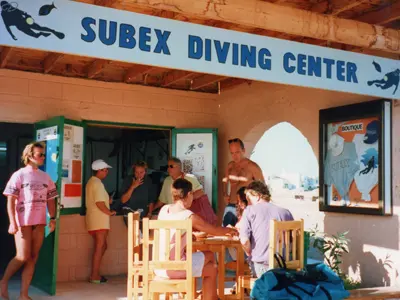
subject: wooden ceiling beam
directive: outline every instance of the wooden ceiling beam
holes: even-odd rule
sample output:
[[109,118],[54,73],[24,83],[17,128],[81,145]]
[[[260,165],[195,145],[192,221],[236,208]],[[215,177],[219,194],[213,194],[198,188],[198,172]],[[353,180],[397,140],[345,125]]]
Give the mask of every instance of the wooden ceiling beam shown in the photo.
[[193,74],[193,72],[184,71],[180,70],[174,70],[172,71],[167,73],[162,80],[161,85],[163,87],[167,87],[178,82],[187,78]]
[[153,66],[139,65],[135,65],[135,66],[127,70],[124,76],[124,82],[128,83],[132,81],[132,80],[140,75],[143,75],[149,72],[155,68]]
[[332,16],[320,14],[295,8],[275,4],[259,0],[227,0],[221,1],[199,0],[190,1],[184,0],[123,0],[130,8],[138,10],[151,8],[161,10],[167,10],[186,15],[190,17],[216,20],[256,28],[260,28],[273,31],[335,42],[366,48],[375,49],[400,54],[400,30],[390,29],[379,26],[346,19],[342,19]]
[[170,19],[174,19],[176,15],[176,13],[171,11],[166,11],[162,10],[164,11],[159,11],[156,15],[159,17]]
[[90,65],[88,69],[87,77],[91,79],[98,75],[110,62],[111,61],[103,60],[94,60]]
[[2,51],[0,55],[0,68],[4,68],[7,64],[8,60],[11,58],[12,52],[12,48],[8,47],[3,47]]
[[357,1],[351,0],[348,4],[338,8],[334,10],[331,14],[331,15],[336,16],[340,14],[341,13],[345,12],[354,8],[358,6],[367,2],[369,0],[361,0]]
[[311,11],[318,13],[322,13],[332,15],[330,16],[335,16],[339,15],[339,14],[352,9],[364,3],[368,2],[368,0],[335,0],[331,1],[326,1],[320,2],[311,7]]
[[400,19],[400,1],[399,1],[394,2],[394,3],[379,10],[370,12],[362,15],[356,18],[357,21],[373,24],[380,25],[384,25]]
[[220,82],[220,89],[222,92],[233,88],[237,86],[241,85],[245,83],[251,84],[252,81],[250,80],[238,78],[230,78]]
[[43,64],[44,68],[44,73],[46,74],[50,72],[53,69],[57,62],[58,61],[64,56],[63,54],[55,53],[49,53],[44,60]]
[[227,77],[220,76],[214,75],[203,75],[193,80],[190,89],[193,90],[197,90],[205,87],[215,83],[223,80],[227,78]]

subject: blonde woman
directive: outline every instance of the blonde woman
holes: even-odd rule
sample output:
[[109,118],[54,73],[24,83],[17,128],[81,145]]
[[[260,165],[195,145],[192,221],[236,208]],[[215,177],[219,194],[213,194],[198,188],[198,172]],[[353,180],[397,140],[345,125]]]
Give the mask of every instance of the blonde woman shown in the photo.
[[49,175],[38,168],[44,164],[45,158],[45,146],[43,143],[35,142],[27,145],[24,150],[22,156],[22,160],[25,166],[14,173],[7,184],[3,194],[7,197],[7,210],[10,223],[8,233],[14,235],[17,255],[9,262],[1,283],[1,297],[4,299],[9,299],[8,288],[9,279],[24,265],[22,276],[20,295],[19,300],[29,300],[28,291],[31,282],[38,257],[44,238],[44,234],[46,223],[46,207],[50,216],[50,222],[49,224],[50,232],[54,231],[56,224],[56,211],[55,198],[58,196],[55,184],[51,179]]
[[[216,227],[203,220],[203,219],[189,210],[193,201],[193,197],[192,184],[188,180],[179,178],[173,182],[171,191],[173,200],[173,204],[168,204],[163,206],[158,216],[158,220],[182,220],[191,219],[193,228],[195,230],[218,236],[225,235],[234,235],[238,232],[233,228]],[[217,294],[217,288],[216,284],[217,270],[213,252],[197,252],[192,254],[193,274],[194,277],[203,277],[202,294],[204,300],[214,300],[218,299]],[[177,279],[186,277],[185,271],[164,271],[160,270],[155,274],[158,276]],[[165,238],[171,238],[171,244],[176,243],[172,240],[174,235],[170,233],[169,237],[160,235],[160,256],[164,255],[165,251]],[[182,236],[181,251],[181,258],[185,261],[186,239]],[[174,259],[175,253],[175,249],[170,249],[170,259]]]

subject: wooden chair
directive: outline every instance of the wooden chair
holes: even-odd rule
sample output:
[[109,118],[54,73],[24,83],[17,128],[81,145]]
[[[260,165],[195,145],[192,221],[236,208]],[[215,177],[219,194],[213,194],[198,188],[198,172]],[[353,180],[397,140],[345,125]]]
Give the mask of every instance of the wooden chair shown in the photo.
[[[237,267],[237,265],[236,267],[237,261],[231,261],[227,263],[226,262],[225,267],[226,271],[233,272],[235,272]],[[246,275],[250,275],[250,268],[247,262],[244,262],[244,274]],[[225,281],[228,282],[236,281],[236,277],[231,277],[227,276],[229,277],[225,277]]]
[[[150,220],[144,217],[143,222],[143,300],[150,299],[150,295],[153,295],[152,299],[158,300],[160,294],[166,294],[167,298],[173,293],[186,292],[186,300],[191,300],[194,298],[192,269],[192,220],[178,221]],[[186,278],[182,279],[177,279],[161,278],[154,275],[155,270],[186,270]],[[181,261],[181,244],[183,235],[185,235],[186,243],[186,260]],[[160,256],[160,241],[163,234],[165,237],[165,252]],[[170,249],[175,246],[174,259],[170,261]],[[153,258],[150,262],[149,256],[151,251],[150,247],[152,243],[153,247]],[[175,235],[175,243],[171,244],[171,235]],[[150,242],[151,230],[153,234],[153,241]]]
[[304,222],[302,218],[298,221],[282,221],[270,220],[270,237],[272,237],[270,241],[269,256],[270,269],[280,267],[274,258],[274,254],[277,253],[284,257],[288,269],[296,270],[300,270],[304,268]]
[[[294,269],[299,270],[304,267],[304,222],[302,218],[298,221],[282,221],[270,220],[270,227],[269,266],[270,270],[278,267],[278,263],[275,261],[274,254],[278,253],[284,257],[288,269]],[[251,290],[253,288],[256,278],[252,278],[249,276],[239,276],[239,293],[240,299],[244,299],[245,295],[245,289]]]
[[139,298],[139,293],[142,293],[142,284],[141,280],[143,275],[143,268],[141,248],[141,242],[139,226],[140,218],[140,213],[129,213],[128,216],[128,268],[127,291],[127,299],[130,300]]

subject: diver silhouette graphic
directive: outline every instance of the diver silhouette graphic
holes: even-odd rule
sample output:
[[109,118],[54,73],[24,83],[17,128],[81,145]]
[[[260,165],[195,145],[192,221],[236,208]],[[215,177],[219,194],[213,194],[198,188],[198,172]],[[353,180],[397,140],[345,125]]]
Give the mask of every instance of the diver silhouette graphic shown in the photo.
[[32,17],[28,13],[18,9],[18,4],[14,2],[0,1],[1,15],[5,26],[8,32],[14,40],[17,40],[16,36],[12,32],[10,27],[14,26],[20,31],[31,37],[38,38],[41,36],[47,37],[52,34],[60,39],[64,39],[65,34],[57,31],[50,28],[38,25]]
[[[390,89],[388,88],[395,87],[393,94],[393,95],[396,93],[400,82],[400,69],[397,69],[393,71],[386,74],[385,74],[383,78],[378,80],[372,80],[367,82],[368,86],[369,86],[373,85],[382,89],[383,90]],[[374,62],[373,63],[373,64],[375,68],[378,72],[381,72],[381,67],[378,63]]]
[[359,175],[364,174],[364,175],[369,173],[372,169],[372,173],[374,171],[375,167],[375,158],[373,155],[368,162],[367,165],[367,167],[359,172]]

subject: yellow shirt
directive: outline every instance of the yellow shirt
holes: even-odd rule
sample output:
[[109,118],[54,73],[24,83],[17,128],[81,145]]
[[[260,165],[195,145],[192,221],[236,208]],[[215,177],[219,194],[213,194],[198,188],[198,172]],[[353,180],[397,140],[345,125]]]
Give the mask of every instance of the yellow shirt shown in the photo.
[[102,182],[98,177],[92,176],[88,181],[86,185],[86,225],[88,231],[103,229],[110,229],[110,216],[104,213],[97,207],[96,202],[104,202],[107,208],[109,209],[109,196]]
[[[159,198],[160,201],[166,204],[172,204],[173,202],[172,194],[171,190],[173,182],[174,181],[171,176],[169,176],[164,180],[161,192]],[[193,192],[199,190],[203,188],[202,186],[195,176],[191,174],[186,174],[185,173],[184,178],[192,183],[192,188]]]

